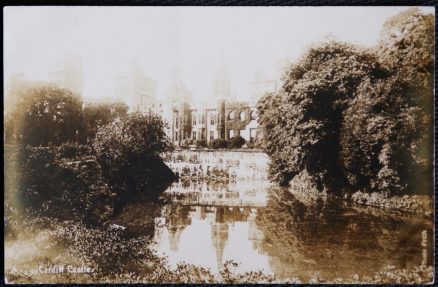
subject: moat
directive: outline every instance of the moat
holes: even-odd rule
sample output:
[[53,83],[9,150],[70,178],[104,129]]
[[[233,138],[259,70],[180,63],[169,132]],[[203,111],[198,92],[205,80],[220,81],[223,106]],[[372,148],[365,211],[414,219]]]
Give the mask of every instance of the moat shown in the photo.
[[266,177],[268,158],[261,152],[196,152],[186,151],[171,155],[167,163],[183,177],[167,189],[164,195],[169,201],[155,217],[154,239],[155,243],[153,247],[158,253],[167,256],[171,267],[183,262],[209,268],[216,273],[229,260],[239,263],[239,270],[244,272],[262,270],[266,273],[275,275],[280,279],[300,278],[305,281],[318,276],[327,280],[371,275],[386,269],[405,269],[433,264],[433,220],[427,218],[349,204],[339,200],[307,197],[301,192],[294,193],[285,188],[280,188],[270,184]]

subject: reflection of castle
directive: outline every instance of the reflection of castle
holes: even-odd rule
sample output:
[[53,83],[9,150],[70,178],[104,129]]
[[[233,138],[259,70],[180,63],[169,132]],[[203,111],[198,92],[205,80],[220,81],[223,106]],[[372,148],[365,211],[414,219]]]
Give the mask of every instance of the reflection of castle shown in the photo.
[[171,201],[183,205],[200,205],[217,206],[240,207],[261,207],[265,205],[266,201],[266,195],[265,190],[269,183],[262,181],[243,180],[239,181],[232,181],[220,183],[213,183],[207,184],[204,182],[190,181],[184,182],[180,181],[173,184],[166,192],[166,194]]
[[[168,205],[166,212],[166,224],[169,236],[169,247],[171,251],[178,251],[179,244],[182,234],[187,226],[191,225],[193,221],[201,221],[206,223],[210,226],[209,230],[210,234],[212,247],[215,253],[217,268],[220,269],[224,261],[224,255],[232,228],[236,222],[250,222],[250,228],[248,238],[252,241],[260,241],[257,237],[259,233],[254,222],[258,210],[254,208],[247,208],[229,207],[223,206],[219,207],[209,206],[190,206]],[[201,234],[197,234],[194,236],[201,236]]]
[[174,251],[178,250],[178,244],[180,240],[180,237],[186,226],[191,225],[191,219],[189,216],[189,211],[187,208],[176,206],[174,211],[167,217],[167,221],[169,236],[170,250]]

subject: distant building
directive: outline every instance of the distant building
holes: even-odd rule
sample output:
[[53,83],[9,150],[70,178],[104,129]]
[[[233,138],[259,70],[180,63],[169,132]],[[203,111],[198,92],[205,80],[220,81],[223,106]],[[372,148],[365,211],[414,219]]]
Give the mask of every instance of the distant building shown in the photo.
[[83,91],[84,82],[84,78],[82,61],[80,57],[73,56],[69,56],[62,61],[56,63],[56,70],[49,73],[48,77],[50,82],[59,87],[67,89],[81,95]]
[[217,138],[228,139],[238,136],[242,136],[247,142],[256,140],[258,127],[257,116],[257,110],[246,102],[235,102],[218,101],[217,107],[206,107],[192,108],[188,102],[173,108],[172,133],[172,140],[177,146],[182,144],[184,140],[189,141],[203,140],[208,144]]
[[152,109],[155,102],[157,85],[155,80],[152,79],[143,75],[139,69],[132,69],[128,76],[120,77],[115,79],[115,97],[128,103],[131,111],[136,112],[147,113]]
[[182,103],[187,103],[191,102],[192,98],[192,96],[191,92],[187,89],[182,80],[182,78],[179,69],[175,68],[174,68],[171,85],[167,93],[167,101],[173,106],[177,106]]
[[257,135],[257,130],[259,126],[257,120],[258,116],[256,108],[252,106],[246,102],[225,102],[224,116],[225,118],[224,125],[225,123],[225,139],[229,139],[236,136],[240,136],[247,141],[252,141],[256,139]]
[[231,90],[231,85],[229,77],[226,71],[226,69],[224,64],[223,61],[217,70],[215,79],[213,83],[213,95],[214,99],[218,100],[227,101],[234,101],[234,95],[232,95]]
[[276,92],[277,90],[277,81],[273,80],[268,80],[264,72],[260,71],[255,74],[255,79],[249,83],[251,103],[252,105],[256,105],[258,101],[265,93],[270,92]]
[[179,75],[175,78],[170,90],[168,96],[172,100],[173,106],[171,132],[171,137],[174,144],[178,146],[186,142],[195,141],[204,141],[208,144],[218,138],[227,139],[237,136],[241,136],[247,141],[255,140],[258,126],[257,119],[257,112],[253,106],[247,102],[236,102],[231,93],[231,85],[230,80],[225,70],[225,66],[222,62],[217,71],[215,79],[213,83],[213,99],[216,104],[209,104],[191,103],[191,95],[179,80]]

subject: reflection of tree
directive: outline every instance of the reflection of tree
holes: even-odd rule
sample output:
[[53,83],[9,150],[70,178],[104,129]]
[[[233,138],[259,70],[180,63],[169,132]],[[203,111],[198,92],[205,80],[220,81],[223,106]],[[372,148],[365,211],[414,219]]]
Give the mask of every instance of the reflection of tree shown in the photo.
[[405,222],[392,219],[371,216],[367,217],[347,208],[340,208],[338,203],[331,201],[316,200],[312,204],[299,201],[287,190],[279,189],[272,189],[266,208],[259,210],[256,219],[257,226],[264,234],[260,247],[262,251],[270,257],[270,263],[273,270],[279,277],[293,277],[298,276],[304,280],[308,280],[317,273],[323,278],[329,280],[339,277],[350,277],[356,274],[368,275],[381,270],[389,264],[401,268],[405,268],[408,261],[420,265],[421,257],[420,235],[422,226],[412,226]]
[[129,202],[123,206],[112,220],[115,223],[122,226],[127,227],[126,232],[132,236],[153,236],[155,231],[155,218],[159,217],[162,209],[162,205],[156,203],[152,203],[145,201],[139,201],[135,202]]

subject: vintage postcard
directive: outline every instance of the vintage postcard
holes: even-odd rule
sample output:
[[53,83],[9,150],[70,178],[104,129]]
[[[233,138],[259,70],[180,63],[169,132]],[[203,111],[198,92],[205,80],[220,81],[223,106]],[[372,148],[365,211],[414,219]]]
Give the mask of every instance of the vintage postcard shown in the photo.
[[228,283],[433,284],[435,271],[434,244],[434,123],[435,7],[124,7],[10,6],[4,8],[4,160],[5,175],[4,214],[4,283]]

